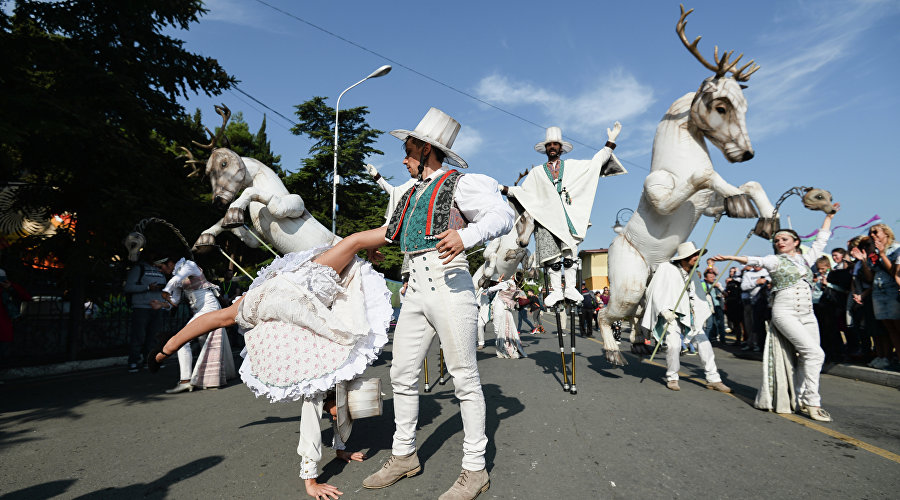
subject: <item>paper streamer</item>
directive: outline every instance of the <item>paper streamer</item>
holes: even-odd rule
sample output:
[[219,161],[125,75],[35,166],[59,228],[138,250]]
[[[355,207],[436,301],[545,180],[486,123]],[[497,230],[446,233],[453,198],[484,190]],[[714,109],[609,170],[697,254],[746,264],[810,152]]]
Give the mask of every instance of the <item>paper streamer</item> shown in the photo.
[[[881,221],[882,219],[876,214],[864,223],[856,226],[848,226],[844,225],[836,226],[832,229],[832,231],[843,228],[852,229],[857,229],[862,228],[872,223]],[[809,234],[810,235],[800,236],[801,242],[808,242],[814,240],[819,231],[817,228],[816,230]]]

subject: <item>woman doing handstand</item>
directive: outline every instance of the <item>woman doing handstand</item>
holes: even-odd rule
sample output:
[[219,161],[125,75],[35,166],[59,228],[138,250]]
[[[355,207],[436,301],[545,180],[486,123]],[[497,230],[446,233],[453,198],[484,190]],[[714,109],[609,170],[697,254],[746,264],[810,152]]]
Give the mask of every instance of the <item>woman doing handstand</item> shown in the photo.
[[[213,330],[237,324],[245,329],[246,357],[240,369],[241,378],[257,396],[264,394],[274,401],[288,401],[302,399],[301,434],[298,451],[302,459],[302,473],[307,493],[314,498],[336,498],[343,493],[334,486],[316,482],[322,446],[318,419],[324,410],[333,416],[338,416],[338,409],[328,393],[339,384],[345,384],[359,377],[374,360],[387,340],[387,329],[391,317],[390,294],[381,275],[373,270],[370,264],[354,256],[360,250],[369,250],[372,258],[376,249],[386,243],[384,227],[349,235],[333,247],[288,254],[261,270],[246,294],[229,307],[199,316],[172,337],[159,352],[151,356],[151,370],[157,369],[159,363],[189,341]],[[361,461],[366,458],[364,454],[343,452],[343,443],[349,436],[350,427],[336,423],[334,445],[339,459]]]

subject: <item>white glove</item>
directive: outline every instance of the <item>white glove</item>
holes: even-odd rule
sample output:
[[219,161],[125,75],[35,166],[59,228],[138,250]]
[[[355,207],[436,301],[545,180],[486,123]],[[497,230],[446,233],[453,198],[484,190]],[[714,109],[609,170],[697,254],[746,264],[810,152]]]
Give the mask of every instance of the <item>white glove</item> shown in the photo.
[[380,174],[374,166],[370,164],[366,164],[365,167],[370,176],[374,178]]
[[664,310],[659,314],[664,318],[668,324],[672,324],[677,322],[678,318],[675,312],[671,310]]
[[612,129],[607,129],[608,141],[615,143],[616,139],[619,134],[621,130],[621,125],[617,120],[614,124]]

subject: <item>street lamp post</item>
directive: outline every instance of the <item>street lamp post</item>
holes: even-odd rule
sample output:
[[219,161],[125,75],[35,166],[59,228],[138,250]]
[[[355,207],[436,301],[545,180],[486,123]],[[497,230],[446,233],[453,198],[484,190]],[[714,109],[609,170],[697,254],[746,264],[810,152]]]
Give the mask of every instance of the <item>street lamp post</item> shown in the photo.
[[390,65],[383,65],[361,80],[352,85],[343,91],[339,96],[336,102],[335,111],[334,142],[333,185],[332,214],[332,232],[336,235],[336,193],[339,180],[337,171],[338,161],[338,122],[340,100],[346,92],[369,79],[383,76],[389,73],[392,68]]
[[[627,222],[634,210],[627,208],[622,208],[617,212],[614,226],[612,228],[616,234],[621,234],[624,229],[622,222]],[[629,212],[628,218],[621,217],[625,212]]]

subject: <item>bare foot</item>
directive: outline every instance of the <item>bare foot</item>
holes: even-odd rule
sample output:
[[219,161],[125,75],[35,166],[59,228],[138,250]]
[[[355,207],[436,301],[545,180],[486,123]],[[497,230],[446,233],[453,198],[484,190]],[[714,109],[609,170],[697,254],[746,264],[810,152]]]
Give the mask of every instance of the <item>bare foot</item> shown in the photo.
[[349,463],[351,461],[363,461],[368,457],[362,452],[348,452],[344,450],[336,450],[336,457]]

